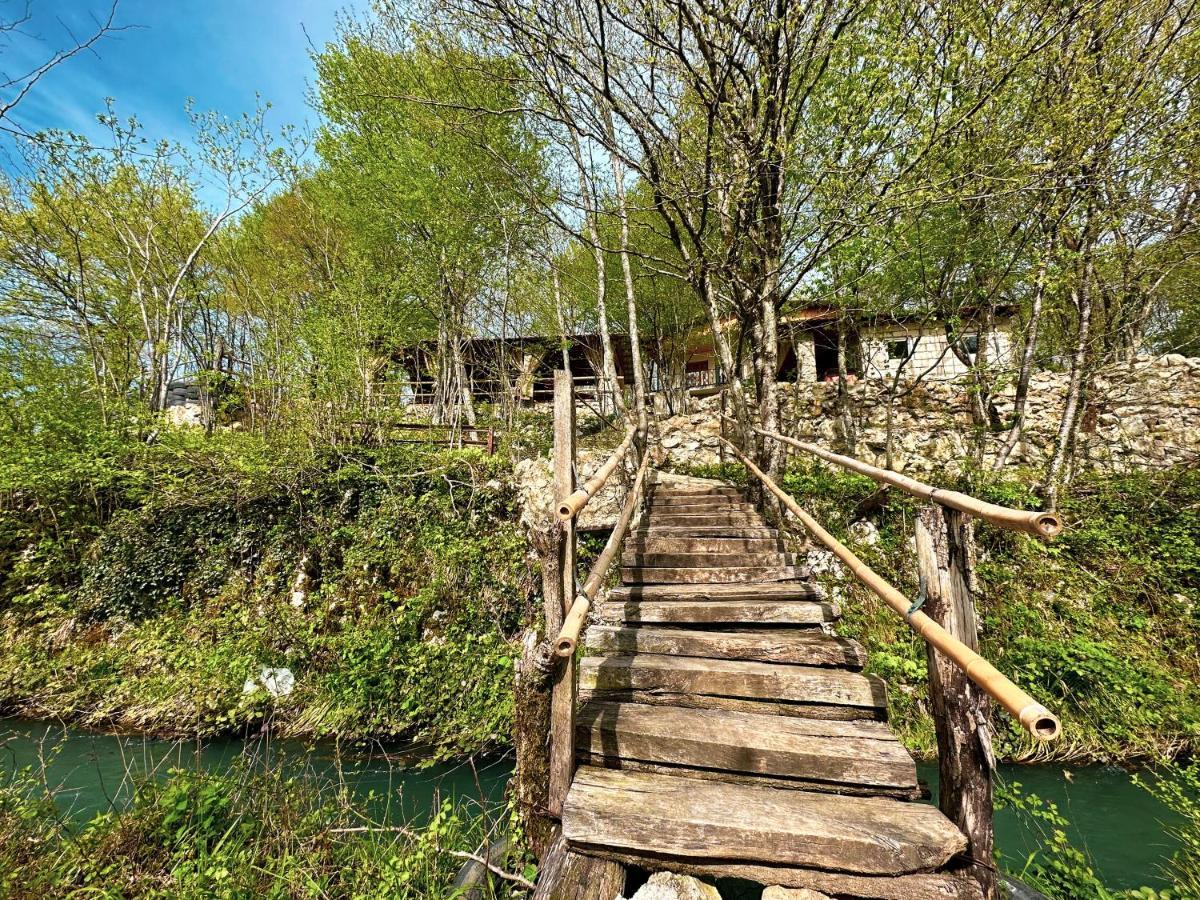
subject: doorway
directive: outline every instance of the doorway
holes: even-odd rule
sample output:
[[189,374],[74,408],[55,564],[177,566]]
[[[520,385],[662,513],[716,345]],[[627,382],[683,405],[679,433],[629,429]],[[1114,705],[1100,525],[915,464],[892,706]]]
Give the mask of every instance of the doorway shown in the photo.
[[817,382],[836,379],[838,374],[838,336],[837,325],[818,326],[812,330],[814,349],[814,358]]

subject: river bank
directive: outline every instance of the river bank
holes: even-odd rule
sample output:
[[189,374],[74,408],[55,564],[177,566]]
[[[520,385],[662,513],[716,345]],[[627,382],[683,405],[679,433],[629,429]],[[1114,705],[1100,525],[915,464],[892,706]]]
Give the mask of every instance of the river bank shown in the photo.
[[[245,741],[229,739],[192,743],[96,734],[45,723],[8,720],[0,724],[0,772],[7,776],[27,768],[36,775],[34,782],[53,789],[57,811],[76,827],[131,805],[140,786],[151,780],[165,781],[180,771],[220,776],[269,771],[311,786],[317,793],[343,792],[377,827],[427,829],[447,803],[465,819],[475,819],[473,831],[490,832],[504,816],[504,790],[513,767],[504,755],[430,764],[429,757],[411,748],[376,745],[350,751],[335,744],[261,738]],[[1077,767],[1003,765],[998,777],[1009,793],[1017,783],[1020,796],[1054,804],[1068,820],[1068,839],[1085,853],[1102,882],[1113,890],[1169,887],[1161,869],[1181,845],[1171,829],[1184,825],[1182,818],[1132,781],[1130,773],[1118,767],[1096,765]],[[997,812],[997,845],[1007,869],[1020,873],[1030,855],[1045,854],[1051,837],[1042,821],[1010,806]],[[937,766],[922,762],[919,772],[936,794]]]

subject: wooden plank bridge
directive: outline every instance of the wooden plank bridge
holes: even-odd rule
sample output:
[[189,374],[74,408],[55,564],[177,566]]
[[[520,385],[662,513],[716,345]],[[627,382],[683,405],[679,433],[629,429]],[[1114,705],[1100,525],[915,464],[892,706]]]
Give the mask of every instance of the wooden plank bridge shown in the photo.
[[[923,554],[934,610],[951,631],[914,607],[828,534],[731,444],[731,449],[796,516],[941,653],[931,656],[931,679],[944,702],[935,701],[944,783],[942,810],[930,804],[912,758],[887,725],[886,686],[863,669],[868,655],[859,643],[835,635],[839,607],[827,599],[780,534],[737,487],[654,472],[643,454],[616,529],[585,585],[574,574],[574,517],[634,446],[633,428],[606,466],[581,487],[573,482],[573,423],[565,385],[558,404],[557,438],[562,530],[556,558],[559,593],[547,599],[547,631],[560,633],[551,709],[548,810],[555,820],[555,840],[544,860],[536,898],[611,898],[626,866],[749,880],[847,898],[990,900],[998,896],[992,860],[986,705],[990,694],[1038,738],[1058,733],[1057,719],[992,668],[960,639],[967,616],[946,603],[965,590],[952,545]],[[1055,530],[1045,516],[1006,510],[1001,512],[1030,532]],[[620,554],[620,584],[601,597],[599,588]],[[954,518],[941,538],[954,544]],[[943,498],[949,516],[958,497]],[[940,746],[957,729],[954,748]]]
[[[768,883],[879,897],[972,897],[968,881],[936,873],[967,848],[967,839],[938,809],[923,802],[914,762],[887,726],[885,685],[861,671],[866,655],[861,645],[829,634],[839,613],[782,545],[781,537],[734,489],[716,484],[659,480],[650,491],[643,525],[625,541],[621,585],[595,610],[599,622],[588,629],[578,675],[577,769],[564,808],[561,827],[569,848],[647,867],[753,878]],[[888,883],[870,886],[882,874]]]

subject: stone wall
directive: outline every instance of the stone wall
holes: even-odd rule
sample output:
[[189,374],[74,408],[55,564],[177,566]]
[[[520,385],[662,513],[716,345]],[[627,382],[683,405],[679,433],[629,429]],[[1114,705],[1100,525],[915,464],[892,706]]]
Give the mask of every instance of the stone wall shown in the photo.
[[[1079,459],[1081,466],[1112,472],[1200,463],[1200,360],[1173,354],[1109,368],[1099,373],[1079,430]],[[895,402],[893,424],[895,468],[915,472],[955,467],[970,456],[973,430],[968,408],[966,382],[923,382]],[[1036,372],[1031,381],[1024,435],[1010,457],[1010,464],[1039,467],[1047,461],[1055,440],[1068,380],[1066,372]],[[785,433],[836,450],[845,450],[837,417],[836,384],[780,384]],[[670,418],[662,425],[662,444],[675,464],[711,464],[719,461],[719,397],[695,400],[695,412]],[[882,466],[886,458],[887,382],[869,379],[852,386],[852,406],[858,434],[855,456]],[[986,435],[985,464],[991,461],[1004,435]],[[1002,417],[1012,413],[1011,395],[997,403]]]
[[[556,521],[554,506],[553,473],[551,460],[547,457],[517,460],[514,472],[523,525],[528,529],[547,529]],[[612,528],[620,514],[625,499],[625,489],[619,472],[614,472],[602,490],[590,500],[579,516],[576,526],[581,530]],[[581,484],[598,470],[611,454],[612,448],[603,450],[580,450],[577,454],[577,482]]]

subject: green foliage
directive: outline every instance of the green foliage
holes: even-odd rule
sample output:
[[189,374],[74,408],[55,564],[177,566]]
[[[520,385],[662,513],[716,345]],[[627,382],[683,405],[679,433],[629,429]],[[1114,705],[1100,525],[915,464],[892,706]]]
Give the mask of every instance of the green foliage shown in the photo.
[[[511,719],[511,638],[520,626],[529,581],[504,458],[471,451],[388,448],[307,455],[275,451],[253,435],[194,436],[172,431],[170,438],[145,450],[125,448],[128,482],[103,505],[117,508],[109,518],[93,507],[74,522],[60,518],[52,526],[34,515],[8,524],[11,567],[0,591],[0,628],[10,639],[0,662],[0,702],[12,709],[170,735],[211,734],[256,726],[266,718],[285,733],[360,739],[390,736],[419,741],[442,753],[466,752],[505,741]],[[264,667],[288,666],[296,675],[295,693],[280,699],[242,689]],[[76,563],[54,562],[62,545],[85,545]],[[307,584],[295,605],[292,592],[302,574]]]
[[1184,824],[1171,830],[1181,845],[1167,865],[1171,879],[1181,898],[1200,897],[1200,763],[1194,760],[1186,764],[1165,766],[1150,775],[1137,774],[1133,777],[1135,782],[1184,819]]
[[442,894],[462,861],[449,851],[473,852],[483,838],[484,820],[447,800],[441,803],[425,827],[396,826],[373,817],[369,802],[352,800],[339,786],[313,774],[285,775],[277,769],[246,766],[220,774],[180,771],[141,783],[127,807],[112,809],[79,828],[59,817],[52,795],[29,770],[0,777],[0,893],[14,897],[134,896],[152,898],[328,897],[421,899]]
[[997,784],[995,801],[998,808],[1010,807],[1043,834],[1043,849],[1030,855],[1014,873],[1021,881],[1042,892],[1052,900],[1115,900],[1116,895],[1108,891],[1096,875],[1086,854],[1072,845],[1065,830],[1069,823],[1054,803],[1046,801],[1036,795],[1023,793],[1019,782],[1005,783],[1001,782]]

